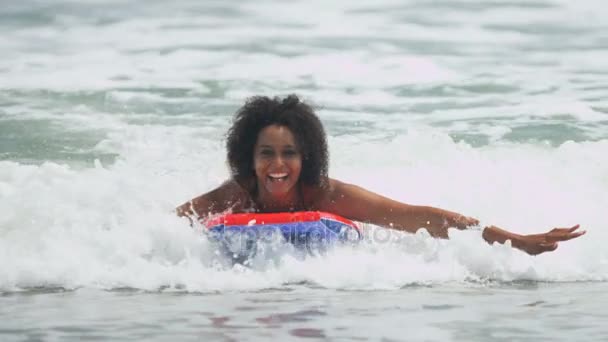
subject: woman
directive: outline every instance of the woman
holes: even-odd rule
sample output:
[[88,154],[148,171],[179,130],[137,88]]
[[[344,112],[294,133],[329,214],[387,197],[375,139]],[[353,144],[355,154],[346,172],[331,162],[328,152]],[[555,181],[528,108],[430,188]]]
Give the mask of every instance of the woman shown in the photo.
[[[328,155],[326,139],[323,126],[311,107],[294,95],[283,98],[252,97],[237,112],[227,138],[228,160],[232,178],[217,188],[193,199],[177,208],[177,215],[201,220],[210,215],[230,210],[234,212],[244,212],[249,211],[266,212],[321,211],[333,213],[355,221],[365,222],[392,229],[411,232],[424,227],[433,237],[448,238],[448,227],[462,229],[479,224],[478,220],[438,208],[405,204],[379,195],[354,185],[345,183],[328,177]],[[586,233],[577,225],[570,228],[556,228],[546,233],[526,235],[517,234],[492,226],[483,229],[482,238],[489,243],[511,240],[512,246],[532,255],[555,250],[559,242],[579,237]]]

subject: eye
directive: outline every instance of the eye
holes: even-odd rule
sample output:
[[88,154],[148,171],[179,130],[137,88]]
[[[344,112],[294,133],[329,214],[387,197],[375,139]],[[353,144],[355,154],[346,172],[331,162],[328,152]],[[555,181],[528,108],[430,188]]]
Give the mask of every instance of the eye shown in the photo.
[[285,157],[289,157],[292,158],[298,155],[298,151],[297,151],[293,149],[288,149],[282,152]]
[[274,154],[274,152],[272,150],[268,149],[263,149],[258,153],[261,155],[266,157],[271,156],[275,155]]

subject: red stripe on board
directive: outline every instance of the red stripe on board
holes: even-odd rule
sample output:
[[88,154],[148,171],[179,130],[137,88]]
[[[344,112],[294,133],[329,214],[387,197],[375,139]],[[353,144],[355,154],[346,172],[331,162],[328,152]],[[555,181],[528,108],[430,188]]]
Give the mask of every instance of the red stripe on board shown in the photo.
[[248,225],[274,224],[298,222],[307,222],[318,221],[323,218],[330,219],[349,225],[358,229],[358,226],[350,220],[337,215],[325,212],[315,211],[303,211],[305,212],[281,213],[250,213],[228,214],[210,218],[205,221],[200,222],[208,228],[210,228],[222,224],[227,226]]

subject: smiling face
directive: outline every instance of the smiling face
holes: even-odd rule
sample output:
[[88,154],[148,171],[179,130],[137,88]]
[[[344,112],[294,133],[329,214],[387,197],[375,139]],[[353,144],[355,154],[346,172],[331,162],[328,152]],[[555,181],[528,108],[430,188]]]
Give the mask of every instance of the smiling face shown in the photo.
[[302,156],[299,148],[296,143],[295,138],[290,129],[284,126],[274,124],[264,128],[259,132],[253,155],[255,173],[256,175],[260,200],[269,200],[273,202],[279,202],[286,205],[293,204],[297,201],[297,189],[296,185],[299,179],[302,167]]

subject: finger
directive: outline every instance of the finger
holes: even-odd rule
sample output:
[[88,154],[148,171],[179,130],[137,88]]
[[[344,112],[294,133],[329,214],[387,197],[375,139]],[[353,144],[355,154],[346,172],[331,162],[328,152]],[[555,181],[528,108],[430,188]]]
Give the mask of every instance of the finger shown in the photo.
[[550,231],[550,233],[565,233],[563,232],[569,233],[574,231],[581,227],[580,226],[579,224],[576,225],[569,228],[555,228]]
[[568,229],[568,232],[571,232],[569,233],[573,232],[579,228],[580,228],[580,225],[578,224]]
[[565,241],[580,237],[581,236],[586,234],[586,231],[581,231],[573,233],[572,233],[568,235],[568,236],[561,240],[564,241]]
[[458,227],[462,226],[464,228],[471,226],[478,225],[479,223],[479,221],[475,218],[460,216],[457,222]]
[[549,242],[566,241],[576,238],[577,238],[587,233],[585,232],[587,231],[581,231],[577,232],[562,234],[557,234],[546,237]]
[[579,227],[580,229],[580,225],[575,225],[575,226],[568,228],[553,228],[549,233],[557,234],[561,234],[570,233],[576,231]]

